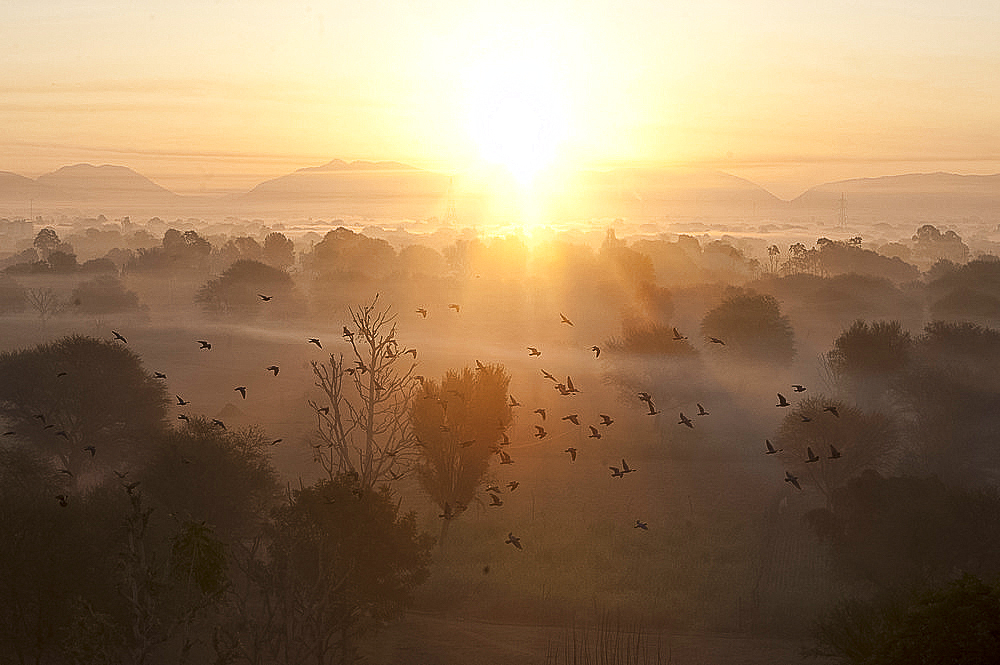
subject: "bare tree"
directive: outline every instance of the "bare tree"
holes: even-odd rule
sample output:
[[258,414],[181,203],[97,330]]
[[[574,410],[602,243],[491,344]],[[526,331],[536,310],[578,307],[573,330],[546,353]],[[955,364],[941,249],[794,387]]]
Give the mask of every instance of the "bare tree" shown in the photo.
[[331,480],[345,475],[356,479],[359,491],[371,490],[378,483],[389,483],[406,473],[415,457],[416,439],[410,426],[409,411],[416,384],[413,373],[416,362],[416,349],[401,349],[396,338],[395,316],[390,307],[380,308],[377,295],[370,304],[350,310],[353,328],[344,327],[344,336],[352,349],[349,355],[331,353],[329,363],[312,362],[317,387],[325,394],[322,402],[308,401],[317,414],[317,438],[315,460],[321,464]]
[[64,311],[67,305],[66,301],[59,297],[57,293],[50,287],[28,289],[26,293],[26,299],[33,310],[37,313],[43,327],[49,318],[59,314]]

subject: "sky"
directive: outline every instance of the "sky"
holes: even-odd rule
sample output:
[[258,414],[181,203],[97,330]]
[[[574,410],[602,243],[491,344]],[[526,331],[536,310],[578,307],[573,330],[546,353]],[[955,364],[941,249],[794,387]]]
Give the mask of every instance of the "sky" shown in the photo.
[[0,169],[33,177],[77,161],[126,165],[179,193],[237,191],[300,168],[338,159],[394,160],[455,174],[485,160],[526,175],[555,165],[588,168],[680,166],[717,169],[745,177],[788,199],[817,184],[840,179],[915,172],[997,173],[1000,164],[1000,4],[990,0],[869,0],[865,2],[768,0],[515,2],[439,0],[362,2],[281,0],[149,1],[0,0],[0,78]]

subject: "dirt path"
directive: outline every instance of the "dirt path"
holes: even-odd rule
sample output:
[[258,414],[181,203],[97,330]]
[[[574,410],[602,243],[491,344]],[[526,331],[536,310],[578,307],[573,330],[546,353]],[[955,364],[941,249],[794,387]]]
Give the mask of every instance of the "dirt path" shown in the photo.
[[[491,623],[429,614],[409,613],[404,619],[380,633],[367,653],[372,665],[507,665],[514,662],[519,665],[566,664],[567,659],[562,651],[567,632],[562,627],[529,626]],[[796,665],[803,662],[798,641],[706,634],[664,635],[660,642],[660,663],[674,665]],[[654,637],[649,641],[654,651],[646,661],[639,659],[637,663],[657,663]],[[559,658],[546,659],[547,653],[552,653]]]

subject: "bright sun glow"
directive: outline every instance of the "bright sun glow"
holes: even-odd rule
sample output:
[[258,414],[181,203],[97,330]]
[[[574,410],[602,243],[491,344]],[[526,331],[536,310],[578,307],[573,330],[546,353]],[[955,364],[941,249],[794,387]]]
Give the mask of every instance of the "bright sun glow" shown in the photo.
[[542,53],[519,47],[494,53],[468,64],[464,78],[464,93],[466,105],[467,130],[484,163],[505,168],[519,185],[526,188],[533,184],[537,176],[556,162],[561,144],[567,135],[568,118],[566,96],[551,60]]

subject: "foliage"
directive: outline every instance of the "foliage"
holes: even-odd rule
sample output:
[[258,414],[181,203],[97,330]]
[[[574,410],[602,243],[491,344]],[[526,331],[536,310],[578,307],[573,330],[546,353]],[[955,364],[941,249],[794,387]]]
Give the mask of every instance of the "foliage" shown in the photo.
[[849,241],[837,241],[821,238],[817,240],[817,252],[815,258],[819,271],[826,275],[834,275],[851,273],[885,278],[897,283],[919,279],[919,270],[914,266],[904,262],[900,259],[883,256],[874,251],[861,248],[859,244],[853,244]]
[[[294,294],[294,284],[291,276],[281,269],[254,260],[238,259],[217,278],[209,280],[199,290],[194,300],[201,304],[207,312],[228,313],[246,317],[276,308],[289,315],[302,308]],[[274,298],[274,302],[263,303],[259,293]]]
[[308,268],[322,279],[329,279],[344,275],[364,276],[378,278],[391,274],[395,264],[396,252],[388,242],[358,234],[342,226],[328,232],[320,242],[315,245],[306,263]]
[[390,482],[406,471],[415,454],[416,440],[409,424],[410,405],[415,387],[413,372],[416,362],[416,349],[401,349],[396,337],[396,316],[389,307],[380,309],[377,295],[370,304],[350,309],[353,330],[346,328],[345,340],[350,344],[352,357],[346,362],[343,354],[331,354],[329,363],[311,362],[316,386],[323,392],[324,402],[309,401],[317,416],[315,457],[331,479],[348,473],[357,478],[362,491],[369,491],[378,484]]
[[857,320],[836,338],[833,349],[826,354],[826,359],[836,379],[843,382],[862,403],[871,403],[885,394],[909,365],[913,344],[910,334],[903,330],[899,321],[876,321],[869,323],[862,320]]
[[511,424],[512,414],[507,398],[510,375],[502,365],[486,364],[474,369],[466,367],[460,372],[449,370],[439,384],[427,379],[412,406],[412,423],[414,434],[419,441],[420,459],[416,469],[421,485],[439,508],[444,511],[448,505],[455,516],[471,502],[488,470],[491,458],[498,450],[502,435]]
[[841,602],[819,622],[814,632],[815,646],[807,651],[808,655],[832,657],[847,665],[927,665],[943,663],[962,665],[984,665],[995,662],[1000,649],[1000,590],[968,573],[944,586],[930,588],[919,593],[890,595],[870,601],[852,600]]
[[294,265],[295,261],[294,243],[283,234],[279,232],[273,231],[265,235],[261,260],[265,263],[279,269],[285,270]]
[[127,290],[122,282],[114,275],[101,275],[93,279],[82,282],[75,288],[71,296],[79,311],[86,314],[99,315],[138,311],[142,309],[137,292]]
[[942,233],[936,226],[929,224],[925,224],[917,229],[912,238],[913,243],[912,258],[921,267],[929,267],[940,259],[946,259],[958,264],[963,264],[968,260],[969,248],[955,231],[949,230]]
[[15,280],[3,274],[0,274],[0,314],[16,313],[24,311],[27,306],[27,292],[24,287]]
[[706,337],[711,336],[724,340],[727,347],[745,359],[781,363],[790,362],[795,356],[794,332],[787,316],[782,314],[778,301],[772,296],[736,288],[728,290],[721,303],[706,314],[701,323],[701,334]]
[[[83,471],[117,468],[142,456],[138,445],[163,429],[167,403],[164,386],[144,369],[140,358],[123,344],[74,334],[28,350],[0,352],[0,414],[16,432],[17,440],[25,441],[75,475]],[[95,455],[83,449],[88,446],[96,446]]]
[[845,579],[862,580],[879,588],[891,588],[938,581],[957,568],[995,576],[1000,571],[1000,497],[995,490],[965,490],[948,486],[935,477],[884,477],[872,470],[867,470],[843,486],[833,490],[830,508],[810,512],[808,519],[818,534],[830,541],[830,555],[834,570]]

